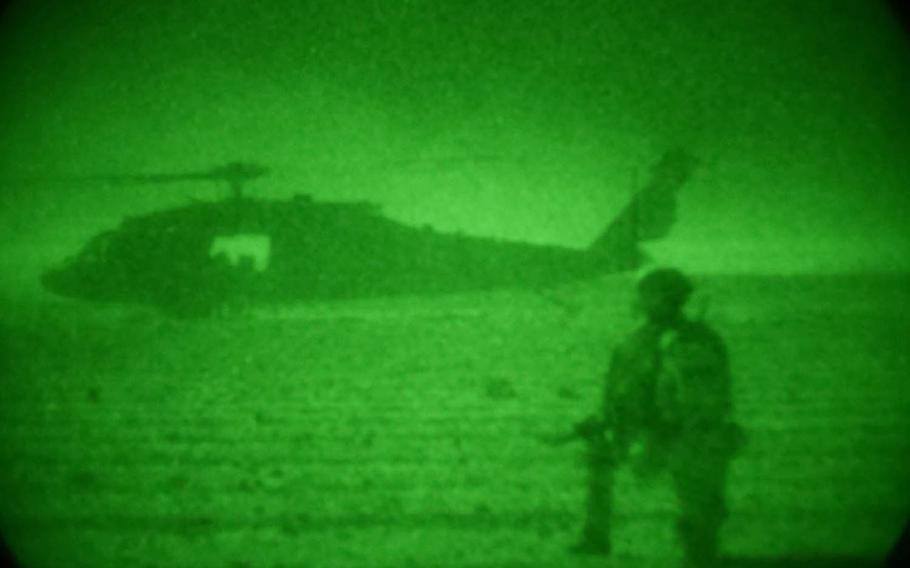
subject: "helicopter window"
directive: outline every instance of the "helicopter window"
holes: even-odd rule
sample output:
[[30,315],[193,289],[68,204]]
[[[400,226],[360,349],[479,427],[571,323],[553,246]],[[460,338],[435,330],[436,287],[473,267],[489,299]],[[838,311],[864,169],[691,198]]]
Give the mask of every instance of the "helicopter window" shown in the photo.
[[269,235],[259,234],[237,234],[235,235],[220,235],[215,237],[209,250],[209,256],[213,258],[223,255],[232,267],[240,266],[242,261],[251,262],[254,269],[258,272],[262,272],[268,267],[271,250],[271,241]]
[[110,245],[112,239],[110,233],[104,233],[96,237],[87,243],[81,255],[84,260],[91,262],[102,262],[107,258]]

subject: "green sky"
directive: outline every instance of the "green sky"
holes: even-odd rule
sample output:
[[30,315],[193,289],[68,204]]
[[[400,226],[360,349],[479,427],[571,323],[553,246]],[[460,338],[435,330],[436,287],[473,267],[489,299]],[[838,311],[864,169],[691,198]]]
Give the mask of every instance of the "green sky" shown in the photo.
[[[155,173],[209,168],[233,159],[257,160],[275,171],[254,187],[264,197],[307,191],[321,198],[372,199],[401,220],[473,233],[582,246],[595,237],[666,147],[682,145],[704,160],[682,197],[680,222],[669,240],[651,249],[657,259],[693,270],[774,271],[909,268],[910,164],[910,47],[886,8],[868,0],[658,1],[460,1],[382,0],[306,2],[84,0],[80,2],[23,2],[6,13],[0,38],[0,179],[106,173]],[[127,215],[219,192],[208,186],[113,188],[83,183],[30,185],[6,180],[1,214],[10,260],[26,250],[42,261],[78,246],[79,240]]]

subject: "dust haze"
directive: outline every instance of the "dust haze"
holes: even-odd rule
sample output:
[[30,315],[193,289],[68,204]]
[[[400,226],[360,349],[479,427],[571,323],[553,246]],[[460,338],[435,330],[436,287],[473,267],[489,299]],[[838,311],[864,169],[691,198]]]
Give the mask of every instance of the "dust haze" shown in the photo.
[[[694,276],[705,316],[727,340],[733,361],[736,411],[750,438],[729,479],[730,518],[723,532],[723,553],[750,566],[787,558],[875,562],[892,545],[910,511],[910,394],[906,345],[910,312],[909,163],[910,48],[885,4],[776,1],[722,8],[715,2],[353,2],[125,2],[94,0],[63,6],[16,5],[3,12],[0,36],[0,309],[3,395],[0,399],[0,530],[25,566],[572,566],[586,563],[565,553],[583,518],[584,474],[579,447],[543,447],[534,436],[566,428],[595,407],[612,347],[637,323],[628,306],[636,274],[606,275],[541,293],[512,289],[254,307],[240,316],[180,321],[144,307],[68,301],[40,289],[39,274],[128,217],[224,196],[223,186],[201,183],[132,187],[86,181],[89,176],[166,174],[210,169],[240,158],[268,165],[271,174],[250,184],[249,193],[265,200],[306,193],[320,199],[376,202],[390,218],[418,226],[539,244],[586,247],[646,179],[648,168],[669,147],[683,147],[701,162],[680,195],[678,220],[669,237],[646,247],[655,264],[676,266]],[[675,507],[668,488],[618,479],[617,566],[663,566],[679,555],[671,533]]]

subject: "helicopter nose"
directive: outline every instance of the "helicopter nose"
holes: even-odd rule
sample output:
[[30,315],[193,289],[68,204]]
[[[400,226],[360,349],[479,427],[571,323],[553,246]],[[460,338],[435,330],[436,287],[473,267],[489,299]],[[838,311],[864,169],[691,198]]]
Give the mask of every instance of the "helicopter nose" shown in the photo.
[[56,268],[45,271],[41,276],[40,280],[42,287],[49,291],[59,294],[65,294],[67,288],[66,284],[67,279],[65,270],[60,268]]
[[41,275],[40,280],[42,287],[49,290],[53,290],[55,288],[57,277],[57,270],[47,270]]

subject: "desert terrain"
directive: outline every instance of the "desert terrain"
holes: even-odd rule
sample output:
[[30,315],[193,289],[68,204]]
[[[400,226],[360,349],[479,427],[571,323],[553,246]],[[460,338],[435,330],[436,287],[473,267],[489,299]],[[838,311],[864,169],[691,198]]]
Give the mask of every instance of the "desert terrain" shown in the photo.
[[[379,299],[256,310],[211,320],[172,320],[148,310],[75,304],[51,299],[5,301],[0,328],[4,364],[0,402],[0,522],[7,542],[25,566],[252,567],[670,566],[678,554],[672,530],[676,504],[666,479],[646,484],[624,471],[619,474],[614,557],[610,562],[567,554],[583,518],[585,468],[579,443],[551,448],[538,438],[564,431],[595,408],[611,348],[636,323],[628,307],[632,277],[612,277],[542,293],[510,290],[445,297]],[[733,363],[737,417],[750,439],[732,467],[729,482],[730,518],[723,531],[723,549],[733,565],[845,565],[858,560],[880,561],[910,513],[910,276],[780,276],[706,275],[699,278],[707,318],[727,340]]]

